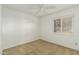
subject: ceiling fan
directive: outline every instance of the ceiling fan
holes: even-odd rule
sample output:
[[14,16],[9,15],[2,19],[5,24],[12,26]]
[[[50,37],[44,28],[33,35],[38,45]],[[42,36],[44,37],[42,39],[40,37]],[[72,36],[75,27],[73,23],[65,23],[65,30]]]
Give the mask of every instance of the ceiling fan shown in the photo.
[[34,7],[31,7],[34,8],[35,6],[35,8],[39,10],[35,13],[38,14],[41,12],[44,12],[49,9],[53,9],[57,7],[56,6],[52,4],[33,4]]

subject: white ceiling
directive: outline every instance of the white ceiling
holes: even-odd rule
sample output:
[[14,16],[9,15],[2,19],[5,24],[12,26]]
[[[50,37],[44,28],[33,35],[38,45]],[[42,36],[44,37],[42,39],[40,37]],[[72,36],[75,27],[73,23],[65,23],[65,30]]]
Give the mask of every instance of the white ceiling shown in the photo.
[[22,12],[31,14],[37,16],[41,16],[45,15],[56,12],[60,10],[66,9],[77,5],[69,4],[6,4],[3,6],[17,10]]

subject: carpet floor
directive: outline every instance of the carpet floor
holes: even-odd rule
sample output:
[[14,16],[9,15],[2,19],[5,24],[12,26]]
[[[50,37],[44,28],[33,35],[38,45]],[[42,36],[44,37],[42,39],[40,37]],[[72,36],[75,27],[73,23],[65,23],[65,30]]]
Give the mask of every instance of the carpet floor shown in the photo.
[[48,42],[40,39],[29,43],[24,44],[14,47],[6,49],[3,50],[3,55],[79,55],[79,51],[78,51],[68,48],[55,44]]

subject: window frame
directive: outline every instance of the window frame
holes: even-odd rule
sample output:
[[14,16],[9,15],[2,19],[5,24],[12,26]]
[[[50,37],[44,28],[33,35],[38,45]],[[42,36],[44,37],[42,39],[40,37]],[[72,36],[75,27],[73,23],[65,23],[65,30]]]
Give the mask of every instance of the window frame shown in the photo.
[[[61,34],[72,34],[74,31],[74,26],[73,28],[74,24],[74,20],[73,22],[74,16],[70,15],[65,15],[67,16],[62,17],[64,16],[60,17],[58,17],[54,18],[54,21],[58,19],[60,19],[61,20],[60,24],[61,22],[61,28],[60,32],[55,32],[55,22],[54,24],[54,28],[53,26],[54,30],[54,33]],[[71,32],[63,32],[62,29],[62,20],[65,20],[63,19],[66,18],[71,18],[71,24],[72,22],[71,28]]]

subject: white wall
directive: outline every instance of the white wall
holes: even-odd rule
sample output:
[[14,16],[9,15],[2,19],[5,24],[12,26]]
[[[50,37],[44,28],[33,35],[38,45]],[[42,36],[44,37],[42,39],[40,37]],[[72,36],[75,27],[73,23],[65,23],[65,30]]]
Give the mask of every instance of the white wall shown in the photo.
[[1,44],[1,40],[2,42],[1,37],[1,16],[2,18],[1,13],[1,7],[2,7],[0,3],[0,55],[2,51]]
[[36,39],[38,35],[38,21],[36,17],[31,15],[22,13],[18,11],[8,8],[7,8],[4,6],[2,6],[2,19],[3,17],[2,21],[3,19],[2,23],[3,21],[2,25],[3,29],[2,27],[3,31],[3,35],[2,38],[3,36],[2,43],[2,49],[10,48],[11,47],[21,44],[26,43],[31,41],[36,40]]
[[[3,35],[2,38],[3,36],[2,43],[2,49],[10,48],[11,47],[21,44],[29,42],[35,40],[39,38],[42,38],[50,42],[51,42],[65,46],[71,48],[78,50],[79,50],[79,29],[78,24],[79,26],[79,19],[78,21],[79,17],[79,7],[66,10],[64,10],[60,12],[53,14],[51,14],[47,16],[41,17],[43,18],[38,18],[34,16],[23,13],[20,12],[12,9],[7,8],[4,6],[3,5],[2,12],[2,20],[3,24],[2,22],[3,32],[2,30]],[[73,23],[74,27],[74,33],[70,35],[55,34],[53,31],[53,22],[54,18],[59,17],[57,16],[61,17],[59,16],[63,16],[65,15],[74,15],[74,25]],[[75,43],[78,43],[78,45],[75,45]]]
[[[42,38],[50,42],[51,42],[62,45],[63,46],[71,48],[78,50],[79,50],[79,7],[74,7],[76,8],[73,8],[65,10],[52,14],[45,16],[41,18],[41,32],[42,30],[41,34],[41,38]],[[62,35],[64,34],[55,34],[54,31],[54,23],[53,25],[54,21],[53,23],[54,18],[64,16],[66,15],[73,15],[74,16],[74,20],[72,21],[74,21],[73,25],[74,29],[74,32],[73,33],[69,35],[64,35],[66,34]],[[77,43],[78,43],[78,45],[74,45]]]

